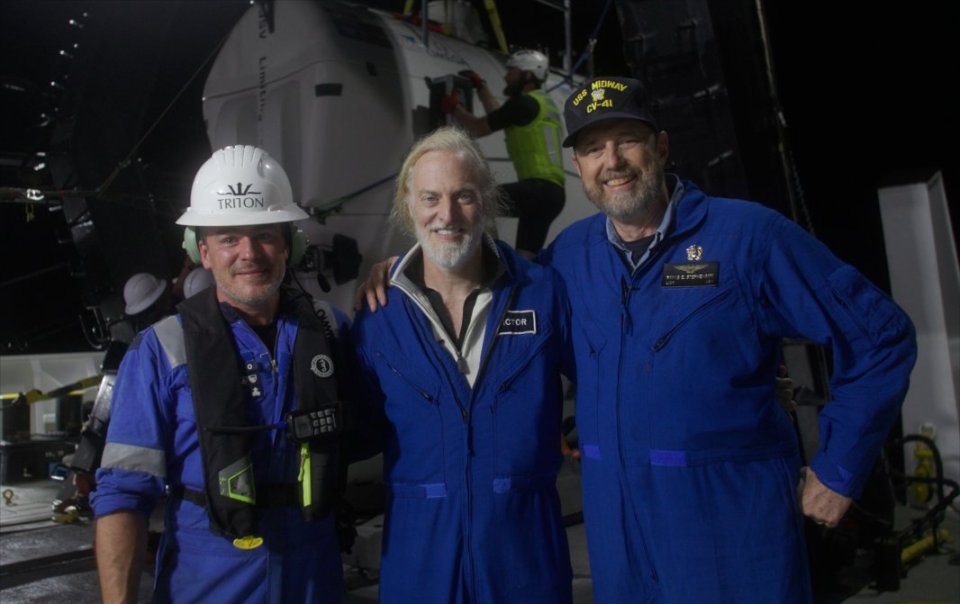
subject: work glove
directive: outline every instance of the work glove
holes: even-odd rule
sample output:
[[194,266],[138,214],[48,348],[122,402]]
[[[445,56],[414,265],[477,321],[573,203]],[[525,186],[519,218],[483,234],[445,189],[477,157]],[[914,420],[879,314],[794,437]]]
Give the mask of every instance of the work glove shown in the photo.
[[441,111],[445,114],[452,114],[460,103],[460,96],[456,93],[444,96],[441,100],[440,105]]
[[481,88],[485,85],[485,81],[477,72],[470,70],[461,70],[459,74],[469,79],[475,89],[479,90]]

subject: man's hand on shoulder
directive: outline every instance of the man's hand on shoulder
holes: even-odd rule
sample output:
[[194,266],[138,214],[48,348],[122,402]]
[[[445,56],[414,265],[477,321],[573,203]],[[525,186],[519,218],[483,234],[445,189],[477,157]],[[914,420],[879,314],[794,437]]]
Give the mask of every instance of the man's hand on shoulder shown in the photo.
[[389,269],[399,257],[393,256],[372,266],[366,280],[359,285],[355,294],[354,305],[354,311],[359,311],[365,300],[370,311],[375,312],[381,306],[386,306],[387,302],[386,290],[389,283]]

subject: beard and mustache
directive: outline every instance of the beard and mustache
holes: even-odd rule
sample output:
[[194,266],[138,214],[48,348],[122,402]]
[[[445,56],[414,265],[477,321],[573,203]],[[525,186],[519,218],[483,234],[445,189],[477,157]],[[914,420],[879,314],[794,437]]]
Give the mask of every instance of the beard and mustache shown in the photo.
[[521,80],[513,83],[514,84],[508,84],[504,87],[503,92],[504,95],[510,98],[515,97],[521,94],[524,86],[526,82]]
[[474,256],[482,238],[482,229],[478,226],[463,231],[459,240],[450,242],[437,241],[431,236],[434,232],[452,227],[445,225],[432,224],[425,227],[417,225],[416,230],[416,235],[426,258],[439,267],[446,270],[457,269]]
[[283,280],[285,273],[285,267],[283,263],[278,266],[272,266],[267,263],[258,263],[254,262],[235,267],[230,270],[230,277],[235,277],[239,273],[251,270],[267,270],[257,284],[248,284],[235,279],[228,280],[221,278],[214,271],[215,284],[229,299],[248,306],[256,307],[268,302],[278,290]]
[[[629,166],[620,169],[603,171],[591,182],[583,181],[584,192],[589,200],[606,215],[614,219],[625,220],[647,215],[662,197],[665,184],[663,178],[663,161],[654,153],[646,169],[641,171]],[[613,180],[636,178],[636,185],[629,190],[617,191],[605,191],[603,184]]]

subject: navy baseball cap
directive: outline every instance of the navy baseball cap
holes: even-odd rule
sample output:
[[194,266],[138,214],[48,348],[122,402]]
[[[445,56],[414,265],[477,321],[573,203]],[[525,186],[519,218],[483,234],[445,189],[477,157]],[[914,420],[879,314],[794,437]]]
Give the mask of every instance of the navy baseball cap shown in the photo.
[[643,87],[640,81],[632,78],[610,77],[597,77],[589,80],[575,89],[565,102],[564,117],[568,134],[562,144],[563,148],[573,146],[578,132],[586,127],[603,120],[614,119],[636,119],[648,123],[654,131],[658,131],[657,124],[645,100]]

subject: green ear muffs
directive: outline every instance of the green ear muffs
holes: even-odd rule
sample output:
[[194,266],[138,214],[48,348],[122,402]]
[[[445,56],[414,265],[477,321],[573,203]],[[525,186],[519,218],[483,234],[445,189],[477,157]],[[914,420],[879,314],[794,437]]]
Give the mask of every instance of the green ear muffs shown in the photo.
[[[290,252],[288,262],[292,266],[297,265],[303,257],[307,247],[308,241],[304,232],[298,227],[294,225],[284,226],[285,235],[287,235],[288,248]],[[195,227],[188,226],[184,230],[184,234],[182,247],[185,251],[192,262],[199,265],[201,261]]]

